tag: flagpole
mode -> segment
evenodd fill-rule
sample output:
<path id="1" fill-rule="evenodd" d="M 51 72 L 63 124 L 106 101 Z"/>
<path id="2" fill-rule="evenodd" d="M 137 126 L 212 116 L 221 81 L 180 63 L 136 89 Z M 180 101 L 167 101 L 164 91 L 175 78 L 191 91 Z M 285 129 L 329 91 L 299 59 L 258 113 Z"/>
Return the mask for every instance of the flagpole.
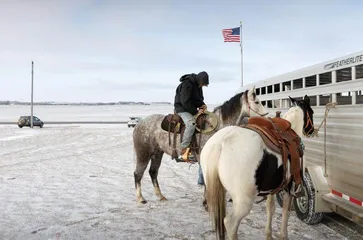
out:
<path id="1" fill-rule="evenodd" d="M 34 82 L 33 78 L 34 72 L 34 64 L 32 60 L 31 65 L 32 63 L 31 74 L 31 115 L 30 124 L 31 126 L 29 127 L 33 128 L 33 88 Z"/>
<path id="2" fill-rule="evenodd" d="M 243 87 L 243 53 L 242 38 L 242 21 L 240 21 L 240 42 L 241 58 L 241 87 Z"/>

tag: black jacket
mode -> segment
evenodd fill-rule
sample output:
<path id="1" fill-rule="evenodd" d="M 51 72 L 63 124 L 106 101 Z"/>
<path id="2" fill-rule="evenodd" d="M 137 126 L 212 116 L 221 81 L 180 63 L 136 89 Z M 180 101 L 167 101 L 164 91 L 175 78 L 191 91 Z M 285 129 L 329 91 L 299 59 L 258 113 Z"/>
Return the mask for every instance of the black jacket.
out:
<path id="1" fill-rule="evenodd" d="M 193 74 L 189 74 L 183 75 L 180 79 L 180 83 L 176 90 L 176 93 L 174 101 L 174 109 L 176 113 L 183 112 L 188 112 L 194 115 L 198 113 L 198 108 L 205 104 L 204 101 L 203 92 L 202 88 L 198 86 L 196 74 L 192 73 Z"/>

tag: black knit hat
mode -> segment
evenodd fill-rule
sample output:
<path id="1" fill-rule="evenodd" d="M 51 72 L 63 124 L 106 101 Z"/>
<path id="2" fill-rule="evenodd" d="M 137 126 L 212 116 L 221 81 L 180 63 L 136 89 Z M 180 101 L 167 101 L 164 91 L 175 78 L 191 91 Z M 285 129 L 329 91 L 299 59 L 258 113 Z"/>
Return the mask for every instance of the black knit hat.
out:
<path id="1" fill-rule="evenodd" d="M 198 72 L 196 79 L 197 77 L 197 83 L 200 85 L 209 85 L 209 76 L 207 72 L 203 71 L 199 73 Z"/>

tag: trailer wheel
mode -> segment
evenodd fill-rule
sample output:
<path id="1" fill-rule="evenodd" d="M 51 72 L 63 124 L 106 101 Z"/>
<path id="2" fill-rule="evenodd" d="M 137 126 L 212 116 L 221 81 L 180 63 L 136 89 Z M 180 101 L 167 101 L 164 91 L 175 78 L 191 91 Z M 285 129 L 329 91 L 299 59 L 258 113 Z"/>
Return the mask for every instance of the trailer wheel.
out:
<path id="1" fill-rule="evenodd" d="M 319 223 L 322 219 L 323 217 L 323 213 L 315 212 L 315 190 L 312 181 L 308 172 L 304 172 L 303 177 L 303 186 L 302 190 L 304 193 L 302 197 L 293 199 L 293 204 L 297 217 L 302 221 L 307 224 L 312 225 Z"/>

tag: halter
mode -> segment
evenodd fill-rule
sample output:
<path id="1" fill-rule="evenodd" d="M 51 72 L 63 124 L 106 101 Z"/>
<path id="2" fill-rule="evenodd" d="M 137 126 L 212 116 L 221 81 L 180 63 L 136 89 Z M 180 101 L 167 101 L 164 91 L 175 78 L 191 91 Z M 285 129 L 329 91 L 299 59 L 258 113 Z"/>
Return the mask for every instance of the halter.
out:
<path id="1" fill-rule="evenodd" d="M 307 119 L 306 124 L 304 128 L 303 134 L 308 137 L 310 136 L 308 134 L 312 131 L 314 132 L 314 126 L 311 119 L 310 115 L 308 111 L 306 111 Z M 307 133 L 306 134 L 305 127 L 306 129 L 309 125 L 310 123 L 312 127 L 312 130 L 311 130 Z"/>
<path id="2" fill-rule="evenodd" d="M 258 115 L 262 117 L 268 115 L 268 112 L 264 114 L 261 114 L 250 107 L 250 105 L 248 100 L 247 98 L 248 110 L 249 108 L 248 113 L 249 118 L 250 116 L 250 112 L 251 110 Z"/>
<path id="3" fill-rule="evenodd" d="M 250 107 L 250 105 L 248 100 L 247 98 L 248 112 L 247 117 L 251 117 L 250 112 L 252 111 L 258 115 L 262 117 L 267 115 L 268 113 L 268 112 L 264 114 L 261 114 Z M 236 123 L 236 125 L 240 125 L 238 124 L 241 122 L 241 118 L 242 119 L 247 115 L 245 115 L 241 112 Z"/>

